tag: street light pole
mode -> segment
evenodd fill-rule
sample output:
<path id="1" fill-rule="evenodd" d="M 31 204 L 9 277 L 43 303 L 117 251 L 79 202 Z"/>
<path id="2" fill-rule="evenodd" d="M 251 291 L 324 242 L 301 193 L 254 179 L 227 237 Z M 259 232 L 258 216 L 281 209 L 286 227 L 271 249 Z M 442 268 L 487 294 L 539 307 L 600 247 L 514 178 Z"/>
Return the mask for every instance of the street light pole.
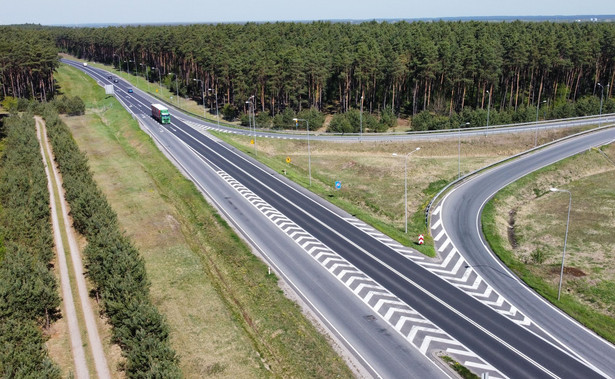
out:
<path id="1" fill-rule="evenodd" d="M 597 85 L 601 87 L 601 95 L 600 106 L 599 123 L 599 128 L 601 125 L 601 117 L 603 101 L 603 98 L 604 86 L 600 84 L 602 83 L 597 83 Z M 609 84 L 607 84 L 607 89 L 609 86 Z"/>
<path id="2" fill-rule="evenodd" d="M 216 113 L 218 127 L 220 124 L 218 108 L 217 93 L 218 92 L 213 91 L 212 88 L 209 88 L 208 91 L 212 92 L 212 96 L 213 94 L 215 98 L 216 109 Z"/>
<path id="3" fill-rule="evenodd" d="M 257 156 L 256 143 L 256 132 L 255 119 L 256 118 L 252 117 L 253 133 L 253 138 L 254 152 L 255 156 Z M 252 115 L 254 112 L 253 113 L 254 99 L 254 95 L 252 95 L 246 103 L 249 103 L 249 113 L 248 111 L 249 121 L 250 121 L 250 112 L 252 109 Z"/>
<path id="4" fill-rule="evenodd" d="M 362 122 L 363 104 L 363 95 L 361 96 L 361 100 L 360 109 L 361 107 L 360 114 L 360 143 L 362 140 Z"/>
<path id="5" fill-rule="evenodd" d="M 177 74 L 175 75 L 176 81 L 177 98 L 177 104 L 178 108 L 180 107 L 179 102 L 179 91 L 178 80 L 178 76 Z"/>
<path id="6" fill-rule="evenodd" d="M 307 137 L 308 157 L 308 164 L 309 182 L 310 187 L 312 183 L 311 170 L 311 156 L 310 145 L 309 122 L 308 120 L 295 118 L 294 117 L 293 122 L 294 120 L 297 126 L 299 121 L 302 121 L 306 123 L 307 133 Z"/>
<path id="7" fill-rule="evenodd" d="M 404 162 L 404 169 L 405 181 L 404 179 L 405 189 L 404 193 L 405 195 L 405 232 L 407 235 L 408 231 L 408 208 L 407 201 L 408 203 L 407 186 L 407 160 L 410 155 L 415 152 L 421 149 L 418 146 L 415 150 L 410 152 L 406 154 Z"/>
<path id="8" fill-rule="evenodd" d="M 535 132 L 535 147 L 537 146 L 537 142 L 538 126 L 538 121 L 540 104 L 543 104 L 547 102 L 546 100 L 541 101 L 543 102 L 538 102 L 537 107 L 536 125 Z"/>
<path id="9" fill-rule="evenodd" d="M 458 180 L 460 177 L 460 146 L 461 128 L 462 126 L 466 126 L 470 124 L 471 123 L 467 122 L 464 124 L 460 125 L 458 135 Z"/>
<path id="10" fill-rule="evenodd" d="M 488 98 L 488 107 L 487 122 L 486 126 L 488 130 L 489 125 L 489 121 L 490 107 L 491 94 L 489 90 L 487 90 Z"/>
<path id="11" fill-rule="evenodd" d="M 569 202 L 567 219 L 566 226 L 566 230 L 563 251 L 562 260 L 558 290 L 558 295 L 557 299 L 559 302 L 561 291 L 562 283 L 564 267 L 566 249 L 568 233 L 570 216 L 571 204 L 571 192 L 568 190 L 559 189 L 555 188 L 550 188 L 550 191 L 555 192 L 567 192 L 569 195 Z"/>
<path id="12" fill-rule="evenodd" d="M 206 109 L 204 99 L 204 82 L 202 80 L 198 79 L 193 79 L 193 81 L 197 81 L 201 83 L 202 89 L 202 99 L 204 111 L 204 118 L 206 118 Z"/>

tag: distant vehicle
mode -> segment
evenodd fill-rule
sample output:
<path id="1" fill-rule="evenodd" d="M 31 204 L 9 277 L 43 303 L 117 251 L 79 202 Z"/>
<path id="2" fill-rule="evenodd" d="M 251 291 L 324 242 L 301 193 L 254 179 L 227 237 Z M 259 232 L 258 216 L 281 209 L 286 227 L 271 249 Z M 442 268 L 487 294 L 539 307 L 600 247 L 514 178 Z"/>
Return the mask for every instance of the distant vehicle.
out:
<path id="1" fill-rule="evenodd" d="M 129 93 L 133 93 L 133 89 L 132 88 L 128 88 L 127 92 Z"/>
<path id="2" fill-rule="evenodd" d="M 83 66 L 86 66 L 87 68 L 87 62 L 85 62 L 84 61 Z"/>
<path id="3" fill-rule="evenodd" d="M 114 84 L 115 83 L 118 83 L 118 79 L 113 79 Z"/>
<path id="4" fill-rule="evenodd" d="M 170 123 L 171 120 L 169 112 L 167 108 L 160 104 L 153 104 L 151 105 L 152 117 L 162 124 Z"/>
<path id="5" fill-rule="evenodd" d="M 108 75 L 108 79 L 112 79 L 112 78 L 111 74 L 109 77 Z"/>

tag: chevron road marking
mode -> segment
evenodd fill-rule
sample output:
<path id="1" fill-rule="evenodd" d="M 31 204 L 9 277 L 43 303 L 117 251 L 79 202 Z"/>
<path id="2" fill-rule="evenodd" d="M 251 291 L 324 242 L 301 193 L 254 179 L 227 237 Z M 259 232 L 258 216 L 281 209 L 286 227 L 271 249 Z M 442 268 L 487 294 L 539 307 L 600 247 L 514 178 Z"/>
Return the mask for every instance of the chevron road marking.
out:
<path id="1" fill-rule="evenodd" d="M 432 224 L 431 229 L 436 236 L 434 239 L 437 250 L 442 258 L 442 262 L 427 261 L 423 255 L 408 249 L 397 243 L 390 244 L 382 242 L 388 237 L 366 224 L 354 218 L 345 218 L 345 220 L 362 231 L 388 246 L 405 257 L 413 261 L 489 307 L 510 320 L 536 334 L 542 334 L 540 328 L 496 291 L 471 267 L 467 263 L 463 257 L 453 245 L 442 225 L 441 216 L 441 206 L 437 206 L 432 214 Z"/>
<path id="2" fill-rule="evenodd" d="M 478 368 L 477 373 L 488 372 L 491 377 L 503 376 L 501 373 L 408 305 L 399 299 L 385 288 L 359 270 L 320 241 L 267 203 L 222 170 L 218 170 L 217 174 L 298 245 L 316 261 L 352 292 L 420 352 L 431 360 L 436 360 L 435 356 L 427 352 L 438 349 L 442 350 L 453 349 L 460 353 L 449 353 L 452 358 L 458 361 L 471 357 L 471 362 Z M 394 249 L 408 258 L 421 262 L 425 257 L 409 249 L 396 242 L 356 219 L 352 219 L 352 224 L 364 231 L 372 233 L 384 244 Z"/>

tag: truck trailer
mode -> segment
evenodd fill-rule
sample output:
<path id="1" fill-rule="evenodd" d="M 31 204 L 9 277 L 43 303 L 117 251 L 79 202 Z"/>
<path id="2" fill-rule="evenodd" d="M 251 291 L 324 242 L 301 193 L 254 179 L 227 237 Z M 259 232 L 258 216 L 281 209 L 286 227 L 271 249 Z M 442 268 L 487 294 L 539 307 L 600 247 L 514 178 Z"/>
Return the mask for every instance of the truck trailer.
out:
<path id="1" fill-rule="evenodd" d="M 169 109 L 160 104 L 152 104 L 151 109 L 152 113 L 152 117 L 162 124 L 170 123 L 171 121 L 170 115 L 168 110 Z"/>

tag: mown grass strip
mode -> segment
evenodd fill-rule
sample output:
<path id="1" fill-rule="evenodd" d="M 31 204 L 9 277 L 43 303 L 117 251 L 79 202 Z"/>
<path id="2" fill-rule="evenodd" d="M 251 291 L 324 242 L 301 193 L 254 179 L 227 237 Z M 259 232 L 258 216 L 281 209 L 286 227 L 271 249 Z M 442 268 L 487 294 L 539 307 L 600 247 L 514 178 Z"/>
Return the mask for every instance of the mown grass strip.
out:
<path id="1" fill-rule="evenodd" d="M 92 280 L 101 299 L 103 308 L 113 326 L 113 340 L 121 346 L 126 360 L 125 370 L 128 377 L 158 376 L 171 378 L 180 376 L 175 352 L 170 348 L 168 337 L 168 326 L 149 298 L 149 286 L 143 262 L 130 240 L 123 235 L 117 224 L 117 217 L 94 181 L 85 155 L 80 152 L 67 127 L 59 118 L 54 109 L 49 105 L 44 108 L 43 115 L 47 123 L 47 128 L 56 161 L 62 174 L 66 198 L 70 205 L 75 229 L 87 238 L 88 244 L 84 252 L 88 267 L 88 275 Z"/>
<path id="2" fill-rule="evenodd" d="M 74 89 L 86 94 L 84 100 L 90 111 L 97 140 L 88 142 L 88 137 L 92 132 L 83 132 L 79 141 L 89 148 L 100 169 L 96 176 L 113 182 L 111 192 L 118 188 L 119 173 L 106 172 L 110 167 L 105 161 L 110 151 L 119 148 L 120 152 L 114 156 L 121 160 L 121 165 L 128 165 L 135 170 L 130 173 L 133 183 L 121 185 L 123 199 L 140 193 L 141 172 L 151 184 L 146 189 L 161 198 L 158 208 L 173 210 L 171 214 L 162 215 L 165 219 L 176 218 L 181 229 L 181 235 L 190 250 L 182 259 L 197 259 L 202 274 L 199 280 L 209 282 L 216 292 L 212 295 L 222 300 L 224 307 L 216 317 L 212 317 L 213 326 L 203 325 L 198 327 L 211 329 L 211 339 L 225 338 L 218 333 L 216 323 L 223 329 L 230 320 L 242 340 L 247 340 L 262 369 L 255 372 L 253 356 L 249 360 L 232 362 L 228 365 L 245 365 L 250 376 L 315 377 L 352 377 L 351 372 L 340 357 L 332 350 L 327 340 L 303 315 L 297 305 L 284 296 L 274 275 L 268 275 L 266 265 L 252 254 L 250 250 L 205 200 L 197 188 L 180 173 L 157 148 L 148 135 L 141 131 L 138 124 L 120 106 L 114 99 L 105 99 L 104 92 L 90 80 L 70 79 L 77 70 L 62 67 L 58 76 L 63 84 L 66 79 Z M 178 255 L 173 252 L 164 269 L 163 277 L 152 277 L 151 281 L 168 280 L 175 296 L 201 282 L 183 282 L 181 273 L 186 269 Z M 203 374 L 232 371 L 233 367 L 214 362 L 203 369 Z M 194 345 L 189 341 L 185 346 L 175 346 L 181 356 L 188 355 L 204 361 L 207 355 L 205 350 L 200 358 L 191 351 L 181 351 Z M 175 304 L 165 303 L 165 309 L 183 307 L 187 313 L 200 305 L 192 302 Z M 152 212 L 150 208 L 143 209 L 137 204 L 131 204 L 132 209 L 142 209 L 142 213 Z M 225 351 L 211 351 L 211 355 L 223 356 Z M 96 151 L 104 144 L 104 154 Z M 232 349 L 245 349 L 245 347 L 228 346 Z M 169 314 L 174 314 L 176 309 L 168 309 Z M 163 230 L 158 219 L 157 229 Z M 148 254 L 145 259 L 154 259 Z M 217 349 L 227 349 L 221 345 Z M 191 319 L 187 324 L 193 325 Z"/>

